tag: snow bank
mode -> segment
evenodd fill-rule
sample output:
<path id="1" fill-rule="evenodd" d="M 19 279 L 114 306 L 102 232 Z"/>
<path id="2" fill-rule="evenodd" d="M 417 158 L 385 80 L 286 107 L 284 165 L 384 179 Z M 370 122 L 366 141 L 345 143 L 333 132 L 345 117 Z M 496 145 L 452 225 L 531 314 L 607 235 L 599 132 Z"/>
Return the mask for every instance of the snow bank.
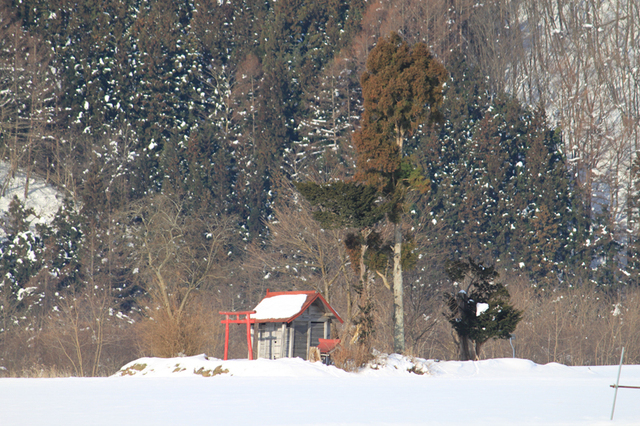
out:
<path id="1" fill-rule="evenodd" d="M 319 362 L 313 363 L 305 361 L 299 358 L 285 358 L 277 360 L 260 359 L 251 361 L 247 360 L 222 360 L 208 357 L 204 354 L 198 356 L 171 358 L 141 358 L 131 362 L 122 367 L 113 377 L 184 377 L 195 376 L 212 377 L 217 376 L 256 377 L 346 377 L 349 373 L 332 366 L 327 366 Z"/>
<path id="2" fill-rule="evenodd" d="M 370 363 L 357 373 L 349 373 L 334 366 L 327 366 L 319 362 L 312 363 L 298 358 L 284 358 L 276 360 L 260 359 L 250 361 L 245 359 L 237 360 L 223 360 L 209 357 L 205 354 L 189 357 L 165 358 L 141 358 L 124 365 L 113 377 L 182 377 L 197 376 L 210 377 L 219 376 L 254 377 L 339 377 L 360 376 L 383 377 L 414 374 L 419 375 L 432 374 L 432 367 L 436 361 L 393 354 L 389 355 L 378 353 L 375 360 Z M 434 368 L 435 374 L 447 374 L 442 370 Z"/>
<path id="3" fill-rule="evenodd" d="M 375 353 L 375 359 L 357 373 L 366 376 L 373 376 L 378 377 L 385 376 L 404 375 L 412 373 L 419 375 L 431 374 L 431 367 L 436 361 L 404 356 L 397 354 L 393 354 Z"/>
<path id="4" fill-rule="evenodd" d="M 552 379 L 560 377 L 579 377 L 584 378 L 597 375 L 596 371 L 601 371 L 604 367 L 571 367 L 556 363 L 541 365 L 528 360 L 511 358 L 474 361 L 447 361 L 429 360 L 395 354 L 376 353 L 375 359 L 357 373 L 349 373 L 334 366 L 327 366 L 319 362 L 312 363 L 298 358 L 284 358 L 276 360 L 261 359 L 250 361 L 245 359 L 225 361 L 202 354 L 197 356 L 170 358 L 141 358 L 124 365 L 113 377 L 190 377 L 197 376 L 210 377 L 219 376 L 256 377 L 386 377 L 415 375 L 464 379 L 479 378 L 507 379 L 512 377 L 539 379 Z"/>

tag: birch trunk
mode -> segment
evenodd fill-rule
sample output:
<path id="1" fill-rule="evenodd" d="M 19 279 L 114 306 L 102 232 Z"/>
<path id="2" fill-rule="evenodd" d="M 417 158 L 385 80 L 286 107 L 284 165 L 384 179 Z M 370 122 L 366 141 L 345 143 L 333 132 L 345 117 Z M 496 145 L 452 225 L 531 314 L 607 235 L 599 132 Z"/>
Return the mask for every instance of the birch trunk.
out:
<path id="1" fill-rule="evenodd" d="M 394 351 L 397 353 L 404 353 L 405 347 L 404 319 L 403 304 L 403 282 L 401 258 L 402 246 L 402 228 L 400 222 L 394 225 L 395 243 L 394 242 L 393 270 L 393 282 L 394 304 Z"/>

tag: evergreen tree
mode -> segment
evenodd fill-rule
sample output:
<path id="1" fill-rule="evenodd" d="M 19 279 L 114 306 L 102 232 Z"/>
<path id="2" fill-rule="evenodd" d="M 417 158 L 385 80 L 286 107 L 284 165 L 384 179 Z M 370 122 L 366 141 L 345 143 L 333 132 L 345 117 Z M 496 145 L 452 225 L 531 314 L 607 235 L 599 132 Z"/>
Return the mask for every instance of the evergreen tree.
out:
<path id="1" fill-rule="evenodd" d="M 353 135 L 358 155 L 356 179 L 378 188 L 390 203 L 388 218 L 394 227 L 393 280 L 394 303 L 394 350 L 400 353 L 404 352 L 404 329 L 402 263 L 402 217 L 406 192 L 411 189 L 428 190 L 428 183 L 404 157 L 403 146 L 406 138 L 418 129 L 427 119 L 432 120 L 438 117 L 437 107 L 442 101 L 442 86 L 446 77 L 446 69 L 432 57 L 425 44 L 419 43 L 411 47 L 394 32 L 387 38 L 379 40 L 367 59 L 367 70 L 362 74 L 361 82 L 364 99 L 364 113 L 362 119 L 362 128 Z"/>
<path id="2" fill-rule="evenodd" d="M 627 211 L 628 223 L 628 237 L 626 263 L 626 271 L 628 275 L 628 282 L 635 285 L 640 284 L 640 158 L 636 157 L 631 168 L 632 180 L 632 192 L 629 198 Z"/>
<path id="3" fill-rule="evenodd" d="M 461 288 L 455 293 L 445 293 L 445 301 L 449 311 L 445 315 L 457 334 L 461 361 L 479 359 L 482 345 L 491 338 L 508 339 L 522 317 L 522 312 L 514 308 L 510 303 L 510 296 L 506 288 L 501 284 L 494 281 L 500 276 L 494 267 L 487 267 L 470 259 L 466 261 L 452 261 L 447 264 L 446 271 L 450 279 L 456 287 Z M 471 345 L 472 340 L 475 344 L 475 351 Z"/>
<path id="4" fill-rule="evenodd" d="M 351 141 L 351 135 L 358 118 L 362 111 L 360 97 L 360 86 L 356 79 L 357 74 L 352 61 L 345 57 L 336 57 L 318 78 L 313 90 L 305 93 L 305 115 L 301 120 L 297 129 L 302 140 L 296 142 L 290 166 L 294 174 L 312 174 L 316 172 L 327 181 L 343 179 L 352 174 L 355 167 L 355 154 Z"/>
<path id="5" fill-rule="evenodd" d="M 451 80 L 445 91 L 445 100 L 442 109 L 446 119 L 440 129 L 428 130 L 414 150 L 422 163 L 431 172 L 432 194 L 428 209 L 433 221 L 443 225 L 432 230 L 443 234 L 434 240 L 441 245 L 441 250 L 452 255 L 467 253 L 475 258 L 500 260 L 502 265 L 523 271 L 539 284 L 558 282 L 569 267 L 585 262 L 585 244 L 588 237 L 588 219 L 583 214 L 580 198 L 566 169 L 558 132 L 548 128 L 542 110 L 530 111 L 505 94 L 491 94 L 485 84 L 485 79 L 473 68 L 469 69 L 463 57 L 459 56 L 450 64 Z"/>
<path id="6" fill-rule="evenodd" d="M 49 279 L 53 281 L 53 287 L 56 291 L 69 288 L 75 289 L 79 280 L 79 272 L 81 264 L 80 254 L 84 236 L 81 226 L 83 219 L 76 211 L 74 203 L 67 198 L 56 214 L 50 226 L 40 226 L 39 231 L 43 239 L 44 249 L 46 253 L 46 273 L 50 275 Z"/>
<path id="7" fill-rule="evenodd" d="M 362 7 L 362 1 L 340 2 L 330 0 L 310 3 L 297 0 L 267 2 L 268 10 L 260 9 L 260 13 L 265 13 L 259 39 L 260 45 L 249 53 L 251 43 L 245 44 L 241 51 L 244 55 L 241 65 L 249 65 L 254 54 L 260 66 L 251 66 L 253 72 L 238 74 L 236 81 L 247 79 L 242 85 L 251 85 L 251 90 L 244 90 L 245 95 L 250 94 L 250 107 L 243 124 L 247 125 L 237 139 L 246 146 L 233 149 L 253 153 L 247 161 L 238 161 L 238 179 L 236 185 L 241 217 L 247 218 L 247 231 L 252 238 L 261 234 L 265 221 L 269 216 L 275 199 L 274 182 L 282 175 L 287 177 L 296 170 L 295 160 L 290 161 L 292 155 L 302 154 L 309 162 L 313 162 L 309 149 L 302 149 L 294 142 L 302 139 L 298 133 L 301 121 L 309 119 L 306 101 L 317 86 L 317 76 L 332 59 L 336 49 L 346 45 L 355 31 L 358 12 Z"/>
<path id="8" fill-rule="evenodd" d="M 59 118 L 64 126 L 75 127 L 91 132 L 102 132 L 113 125 L 114 120 L 123 119 L 126 114 L 128 96 L 133 89 L 131 68 L 129 31 L 135 20 L 138 3 L 134 0 L 107 0 L 100 2 L 73 2 L 65 0 L 42 1 L 38 0 L 27 0 L 16 5 L 25 27 L 41 36 L 52 46 L 55 53 L 54 67 L 61 78 L 62 86 L 59 91 L 60 106 L 65 116 Z"/>
<path id="9" fill-rule="evenodd" d="M 54 88 L 57 82 L 55 71 L 52 67 L 52 48 L 38 37 L 24 31 L 12 10 L 5 5 L 0 11 L 2 18 L 0 25 L 0 144 L 3 160 L 9 163 L 10 170 L 0 184 L 2 194 L 5 194 L 10 181 L 15 177 L 18 167 L 23 168 L 30 179 L 32 171 L 45 168 L 46 147 L 55 118 L 55 107 L 56 97 Z M 24 198 L 29 195 L 29 179 L 27 179 L 24 188 Z"/>
<path id="10" fill-rule="evenodd" d="M 370 288 L 370 273 L 376 270 L 380 263 L 386 263 L 382 259 L 384 250 L 380 235 L 374 229 L 375 225 L 384 217 L 387 206 L 378 202 L 378 192 L 375 187 L 349 182 L 337 182 L 324 185 L 320 185 L 313 183 L 296 183 L 297 190 L 317 209 L 313 212 L 313 217 L 324 229 L 350 229 L 344 240 L 345 246 L 353 269 L 358 279 L 358 283 L 354 287 L 360 296 L 358 305 L 359 311 L 354 320 L 355 330 L 353 334 L 353 340 L 364 346 L 368 346 L 375 330 L 372 316 L 375 305 L 372 299 L 372 292 Z"/>
<path id="11" fill-rule="evenodd" d="M 42 240 L 38 234 L 31 229 L 29 217 L 34 215 L 33 209 L 25 209 L 22 202 L 15 196 L 10 204 L 8 213 L 4 219 L 3 228 L 6 237 L 0 248 L 0 269 L 2 273 L 2 280 L 1 285 L 4 291 L 13 295 L 15 301 L 21 302 L 25 294 L 29 294 L 39 289 L 30 285 L 30 281 L 40 270 L 42 266 L 42 257 L 43 247 Z"/>
<path id="12" fill-rule="evenodd" d="M 312 183 L 299 183 L 295 186 L 311 205 L 320 208 L 313 212 L 314 219 L 318 221 L 323 228 L 359 228 L 370 227 L 377 223 L 384 215 L 384 206 L 378 206 L 376 203 L 378 196 L 376 188 L 369 186 L 343 182 L 337 182 L 325 185 L 319 185 Z"/>
<path id="13" fill-rule="evenodd" d="M 0 272 L 2 276 L 0 280 L 0 340 L 5 341 L 6 335 L 10 328 L 17 326 L 28 328 L 33 327 L 32 316 L 27 317 L 27 313 L 40 305 L 44 299 L 43 288 L 35 283 L 33 279 L 42 267 L 42 241 L 37 234 L 30 229 L 28 218 L 34 211 L 25 208 L 18 199 L 14 198 L 11 202 L 3 221 L 4 238 L 0 246 Z"/>

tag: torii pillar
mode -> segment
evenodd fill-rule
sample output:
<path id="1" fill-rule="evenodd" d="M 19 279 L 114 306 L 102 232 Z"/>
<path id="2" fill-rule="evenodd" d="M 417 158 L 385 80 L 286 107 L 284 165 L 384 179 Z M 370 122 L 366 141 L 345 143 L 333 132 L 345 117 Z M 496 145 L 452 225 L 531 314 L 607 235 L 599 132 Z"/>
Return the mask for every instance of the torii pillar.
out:
<path id="1" fill-rule="evenodd" d="M 226 318 L 220 322 L 225 325 L 225 337 L 224 360 L 228 359 L 229 330 L 229 324 L 246 324 L 248 351 L 249 360 L 253 360 L 253 346 L 251 340 L 251 334 L 250 330 L 251 324 L 256 322 L 249 316 L 254 313 L 255 315 L 256 311 L 244 311 L 240 312 L 218 312 Z M 241 318 L 242 314 L 246 317 Z"/>

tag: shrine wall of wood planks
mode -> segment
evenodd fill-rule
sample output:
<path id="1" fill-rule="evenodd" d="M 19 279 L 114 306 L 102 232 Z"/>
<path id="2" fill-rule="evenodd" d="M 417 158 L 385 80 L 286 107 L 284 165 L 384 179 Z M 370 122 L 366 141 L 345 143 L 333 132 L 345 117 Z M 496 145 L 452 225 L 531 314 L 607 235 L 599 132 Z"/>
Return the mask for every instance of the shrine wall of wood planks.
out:
<path id="1" fill-rule="evenodd" d="M 291 322 L 263 322 L 254 324 L 254 336 L 258 335 L 254 340 L 256 353 L 258 358 L 276 359 L 284 357 L 298 357 L 307 360 L 309 356 L 309 348 L 318 346 L 318 339 L 330 339 L 332 314 L 326 310 L 324 305 L 318 298 L 309 307 Z"/>

